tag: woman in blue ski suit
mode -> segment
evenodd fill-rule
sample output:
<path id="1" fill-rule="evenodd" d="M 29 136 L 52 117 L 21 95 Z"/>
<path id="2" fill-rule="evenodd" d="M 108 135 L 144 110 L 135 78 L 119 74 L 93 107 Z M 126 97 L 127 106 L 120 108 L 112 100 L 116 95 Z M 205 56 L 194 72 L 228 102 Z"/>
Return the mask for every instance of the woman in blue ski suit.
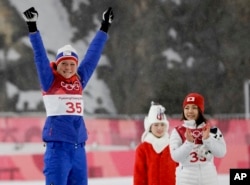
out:
<path id="1" fill-rule="evenodd" d="M 83 116 L 84 107 L 82 93 L 97 65 L 106 42 L 108 38 L 107 33 L 114 17 L 113 12 L 111 7 L 106 10 L 103 14 L 101 27 L 90 44 L 85 56 L 78 66 L 78 56 L 76 50 L 70 45 L 66 45 L 58 50 L 55 62 L 50 62 L 47 56 L 40 33 L 37 29 L 36 22 L 39 14 L 33 6 L 24 12 L 24 18 L 28 26 L 30 42 L 32 44 L 37 72 L 42 90 L 43 98 L 47 116 L 42 135 L 43 141 L 46 142 L 46 149 L 44 157 L 44 173 L 46 180 L 46 185 L 88 185 L 87 179 L 88 175 L 87 170 L 87 164 L 85 147 L 85 143 L 87 139 L 87 132 L 84 121 Z"/>

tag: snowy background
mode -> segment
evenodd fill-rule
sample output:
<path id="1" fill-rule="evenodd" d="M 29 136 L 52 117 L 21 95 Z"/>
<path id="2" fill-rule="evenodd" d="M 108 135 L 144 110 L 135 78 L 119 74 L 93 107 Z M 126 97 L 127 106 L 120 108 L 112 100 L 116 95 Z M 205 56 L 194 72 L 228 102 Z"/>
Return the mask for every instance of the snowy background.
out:
<path id="1" fill-rule="evenodd" d="M 40 29 L 43 36 L 44 43 L 47 49 L 56 52 L 57 48 L 70 42 L 74 30 L 68 21 L 68 17 L 67 13 L 64 8 L 59 1 L 54 0 L 9 0 L 16 8 L 21 15 L 23 11 L 33 6 L 40 12 L 39 16 L 38 27 Z M 117 113 L 112 100 L 109 95 L 109 90 L 106 85 L 104 81 L 97 78 L 96 74 L 94 74 L 91 79 L 89 84 L 87 87 L 86 92 L 90 92 L 91 97 L 86 94 L 84 98 L 85 102 L 88 106 L 86 107 L 88 112 L 92 112 L 96 107 L 101 106 L 95 101 L 99 98 L 103 99 L 102 106 L 109 109 L 108 111 L 112 113 Z M 28 104 L 31 109 L 36 106 L 40 102 L 42 97 L 40 91 L 21 91 L 14 85 L 10 83 L 7 83 L 8 96 L 10 98 L 16 94 L 20 94 L 20 98 L 17 104 L 17 109 L 22 111 L 25 100 L 29 102 Z M 89 179 L 89 185 L 123 185 L 127 185 L 132 184 L 132 177 L 127 177 L 125 178 L 113 178 L 111 179 L 101 178 Z M 73 43 L 72 44 L 77 50 L 80 58 L 82 58 L 84 53 L 80 51 L 85 51 L 90 41 L 93 37 L 95 33 L 99 26 L 100 22 L 98 16 L 93 20 L 96 24 L 96 30 L 89 32 L 89 36 L 84 40 Z M 38 182 L 24 181 L 20 182 L 8 181 L 0 181 L 0 185 L 41 185 L 45 182 Z M 173 60 L 178 61 L 182 60 L 177 55 L 173 50 L 169 49 L 162 54 L 171 61 Z M 219 175 L 219 185 L 229 185 L 229 175 Z M 109 65 L 108 59 L 103 55 L 100 61 L 99 65 Z M 79 2 L 89 3 L 89 0 L 80 0 L 72 2 L 76 3 L 72 6 L 77 10 Z M 21 40 L 27 45 L 31 45 L 27 37 L 25 37 Z M 18 57 L 10 51 L 9 56 L 13 58 Z M 175 37 L 175 31 L 174 30 L 168 33 Z M 52 55 L 48 57 L 52 60 L 56 57 Z M 47 15 L 50 17 L 50 21 L 46 20 Z M 59 31 L 55 31 L 54 28 L 56 27 Z M 64 39 L 58 39 L 58 37 L 62 37 Z M 181 2 L 176 0 L 177 4 Z M 55 11 L 55 7 L 59 7 Z M 50 23 L 53 22 L 53 25 Z"/>
<path id="2" fill-rule="evenodd" d="M 35 7 L 39 14 L 37 24 L 38 28 L 41 33 L 44 43 L 46 49 L 55 53 L 57 53 L 57 49 L 67 44 L 71 44 L 78 52 L 79 59 L 82 59 L 85 53 L 90 42 L 99 28 L 100 24 L 101 17 L 95 17 L 93 21 L 96 25 L 96 29 L 89 32 L 89 35 L 83 40 L 79 40 L 73 43 L 72 40 L 74 29 L 69 23 L 68 14 L 65 9 L 62 5 L 60 1 L 42 0 L 10 0 L 10 1 L 20 14 L 21 16 L 24 11 L 31 7 Z M 91 78 L 85 90 L 84 101 L 86 105 L 85 110 L 86 113 L 93 113 L 95 109 L 100 109 L 105 108 L 108 112 L 113 113 L 117 113 L 112 100 L 110 97 L 110 92 L 104 81 L 100 79 L 98 79 L 96 73 L 94 73 Z M 12 98 L 17 94 L 19 94 L 19 98 L 16 107 L 17 110 L 23 110 L 26 102 L 28 110 L 34 110 L 37 106 L 42 100 L 42 98 L 40 90 L 36 91 L 32 90 L 28 91 L 22 91 L 12 83 L 6 83 L 8 98 Z M 98 65 L 100 66 L 104 65 L 108 65 L 108 59 L 103 54 Z M 88 4 L 88 0 L 81 0 L 77 1 L 74 1 L 73 8 L 79 8 L 79 3 L 82 2 Z M 22 39 L 23 43 L 31 47 L 31 44 L 27 36 Z M 9 52 L 9 57 L 14 58 L 20 57 L 14 52 Z M 48 56 L 51 61 L 55 61 L 55 56 L 48 53 Z M 101 100 L 101 103 L 97 100 Z"/>

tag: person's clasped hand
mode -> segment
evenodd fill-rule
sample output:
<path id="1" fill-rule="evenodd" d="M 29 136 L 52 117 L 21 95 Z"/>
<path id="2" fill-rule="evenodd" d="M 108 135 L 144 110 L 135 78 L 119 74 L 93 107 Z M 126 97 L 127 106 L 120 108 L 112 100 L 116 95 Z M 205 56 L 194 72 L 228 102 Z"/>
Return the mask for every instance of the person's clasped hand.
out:
<path id="1" fill-rule="evenodd" d="M 203 130 L 202 139 L 205 140 L 209 138 L 210 130 L 211 127 L 209 123 L 208 123 L 204 126 Z"/>

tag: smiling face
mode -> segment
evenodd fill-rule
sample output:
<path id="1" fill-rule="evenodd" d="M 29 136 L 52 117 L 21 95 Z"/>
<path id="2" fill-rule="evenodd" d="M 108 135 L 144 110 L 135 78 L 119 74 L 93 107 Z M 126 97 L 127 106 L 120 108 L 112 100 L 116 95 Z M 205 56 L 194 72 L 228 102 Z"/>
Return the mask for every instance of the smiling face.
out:
<path id="1" fill-rule="evenodd" d="M 193 104 L 188 104 L 184 107 L 184 110 L 183 114 L 184 112 L 184 117 L 188 120 L 197 120 L 199 116 L 199 109 L 197 105 Z"/>
<path id="2" fill-rule="evenodd" d="M 77 70 L 77 65 L 75 60 L 69 59 L 68 59 L 61 61 L 57 66 L 57 72 L 65 78 L 67 79 L 71 77 L 75 74 L 76 74 Z"/>
<path id="3" fill-rule="evenodd" d="M 151 126 L 151 133 L 155 136 L 159 138 L 163 136 L 164 135 L 166 131 L 167 125 L 163 123 L 153 123 Z"/>

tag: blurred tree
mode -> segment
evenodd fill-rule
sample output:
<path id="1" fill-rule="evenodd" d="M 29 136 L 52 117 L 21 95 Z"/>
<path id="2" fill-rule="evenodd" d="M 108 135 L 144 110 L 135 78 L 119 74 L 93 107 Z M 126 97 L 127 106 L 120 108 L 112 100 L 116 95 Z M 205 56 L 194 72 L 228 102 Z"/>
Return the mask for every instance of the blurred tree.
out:
<path id="1" fill-rule="evenodd" d="M 193 90 L 202 93 L 206 99 L 206 113 L 210 114 L 227 113 L 244 113 L 243 81 L 250 78 L 250 55 L 248 49 L 250 45 L 249 33 L 250 27 L 248 22 L 250 18 L 250 0 L 233 1 L 227 0 L 222 1 L 212 0 L 185 0 L 178 4 L 174 1 L 160 0 L 129 0 L 125 1 L 119 0 L 94 0 L 90 2 L 81 2 L 76 9 L 74 1 L 60 0 L 69 14 L 69 21 L 75 29 L 73 41 L 84 39 L 91 30 L 95 30 L 97 23 L 93 21 L 109 6 L 114 7 L 115 18 L 109 33 L 110 39 L 103 53 L 109 58 L 110 64 L 98 67 L 98 78 L 104 79 L 110 89 L 113 100 L 119 114 L 143 114 L 152 100 L 157 101 L 166 106 L 168 114 L 180 113 L 182 101 L 185 95 Z M 34 69 L 31 49 L 19 43 L 18 39 L 24 35 L 26 29 L 20 16 L 10 5 L 7 0 L 2 0 L 0 4 L 0 19 L 4 17 L 9 19 L 0 28 L 4 28 L 0 36 L 0 45 L 9 48 L 13 47 L 22 55 L 17 61 L 7 61 L 7 67 L 6 80 L 16 84 L 23 89 L 39 89 Z M 3 100 L 1 90 L 0 101 Z M 5 9 L 9 10 L 7 15 Z M 5 42 L 8 37 L 8 44 Z"/>

